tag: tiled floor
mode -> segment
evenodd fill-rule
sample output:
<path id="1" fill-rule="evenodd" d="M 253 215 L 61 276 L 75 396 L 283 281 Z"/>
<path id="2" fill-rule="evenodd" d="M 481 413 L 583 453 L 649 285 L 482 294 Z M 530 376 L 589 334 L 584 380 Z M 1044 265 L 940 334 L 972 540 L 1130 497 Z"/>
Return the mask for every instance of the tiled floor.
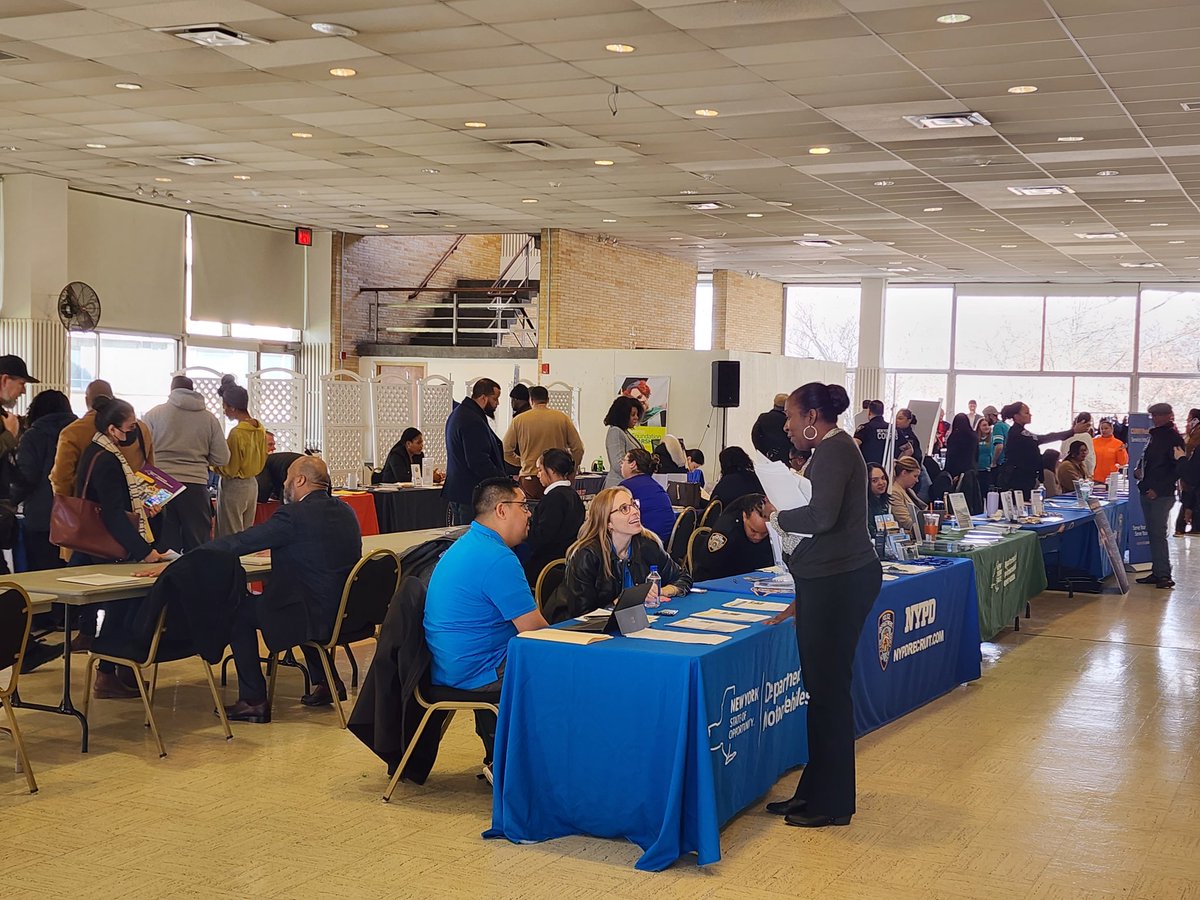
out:
<path id="1" fill-rule="evenodd" d="M 235 726 L 235 741 L 224 742 L 194 662 L 163 667 L 160 724 L 170 756 L 159 760 L 134 701 L 100 701 L 93 706 L 92 753 L 80 756 L 75 725 L 29 710 L 20 715 L 42 792 L 30 797 L 12 768 L 9 743 L 0 737 L 0 830 L 8 850 L 0 858 L 0 897 L 412 897 L 486 897 L 821 898 L 1200 897 L 1200 538 L 1173 538 L 1179 586 L 1171 593 L 1138 586 L 1127 597 L 1046 595 L 1033 603 L 1033 618 L 985 649 L 985 676 L 859 742 L 859 812 L 850 828 L 796 830 L 752 807 L 723 830 L 723 862 L 702 870 L 686 858 L 664 873 L 635 872 L 638 849 L 623 842 L 579 837 L 529 847 L 479 839 L 491 815 L 489 789 L 476 778 L 479 749 L 468 716 L 454 722 L 427 787 L 400 786 L 390 807 L 378 800 L 386 780 L 382 764 L 337 725 L 333 712 L 298 706 L 298 677 L 282 676 L 277 718 L 271 726 Z M 25 696 L 52 697 L 61 670 L 53 663 L 23 681 Z M 790 791 L 794 776 L 786 777 L 776 793 Z"/>

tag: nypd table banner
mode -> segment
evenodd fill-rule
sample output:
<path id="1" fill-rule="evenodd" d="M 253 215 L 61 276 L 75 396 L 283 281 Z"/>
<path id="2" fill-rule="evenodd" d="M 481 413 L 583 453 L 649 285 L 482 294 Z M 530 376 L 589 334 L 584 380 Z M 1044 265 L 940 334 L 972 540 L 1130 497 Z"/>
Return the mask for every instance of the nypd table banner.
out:
<path id="1" fill-rule="evenodd" d="M 806 694 L 801 676 L 793 621 L 771 626 L 753 617 L 773 613 L 741 608 L 751 619 L 714 618 L 708 621 L 742 626 L 726 632 L 680 627 L 685 618 L 754 595 L 745 577 L 709 582 L 709 592 L 670 600 L 678 615 L 658 618 L 651 631 L 720 641 L 712 644 L 618 637 L 586 646 L 514 638 L 510 643 L 495 747 L 492 827 L 484 836 L 531 842 L 578 834 L 630 839 L 644 851 L 636 867 L 659 871 L 691 851 L 702 866 L 720 860 L 720 827 L 745 807 L 760 800 L 784 772 L 807 761 Z M 861 735 L 980 675 L 977 604 L 973 567 L 967 560 L 939 560 L 936 571 L 886 582 L 865 626 L 855 665 L 856 730 Z M 768 600 L 786 604 L 791 597 L 772 597 Z"/>
<path id="2" fill-rule="evenodd" d="M 1129 413 L 1128 420 L 1127 448 L 1129 459 L 1128 469 L 1129 475 L 1129 502 L 1127 531 L 1128 548 L 1127 559 L 1132 566 L 1151 562 L 1150 545 L 1148 532 L 1140 501 L 1140 495 L 1134 475 L 1149 442 L 1149 432 L 1152 426 L 1151 417 L 1146 413 Z"/>

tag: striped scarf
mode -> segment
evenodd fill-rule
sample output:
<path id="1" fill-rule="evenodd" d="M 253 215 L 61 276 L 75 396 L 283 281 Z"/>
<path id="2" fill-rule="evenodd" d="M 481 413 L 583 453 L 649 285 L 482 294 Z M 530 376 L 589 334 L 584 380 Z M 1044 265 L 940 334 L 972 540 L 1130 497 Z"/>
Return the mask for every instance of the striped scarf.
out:
<path id="1" fill-rule="evenodd" d="M 147 543 L 153 543 L 154 538 L 146 508 L 145 501 L 153 492 L 153 486 L 133 472 L 128 462 L 116 444 L 104 433 L 98 432 L 93 436 L 92 441 L 114 455 L 122 467 L 130 497 L 132 510 L 138 515 L 138 531 Z"/>

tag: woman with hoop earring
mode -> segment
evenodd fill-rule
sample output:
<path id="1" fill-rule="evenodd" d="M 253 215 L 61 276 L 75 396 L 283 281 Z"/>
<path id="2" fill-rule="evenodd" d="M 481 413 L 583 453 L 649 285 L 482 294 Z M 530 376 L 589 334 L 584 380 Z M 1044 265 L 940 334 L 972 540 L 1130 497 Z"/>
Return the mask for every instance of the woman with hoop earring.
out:
<path id="1" fill-rule="evenodd" d="M 851 691 L 853 658 L 862 626 L 878 595 L 883 575 L 869 535 L 867 523 L 868 478 L 865 462 L 853 438 L 837 426 L 838 417 L 849 407 L 849 397 L 841 385 L 813 382 L 801 386 L 787 398 L 785 430 L 796 449 L 813 451 L 807 473 L 814 489 L 808 506 L 772 513 L 771 524 L 783 532 L 784 555 L 796 585 L 796 601 L 772 622 L 794 616 L 804 687 L 808 694 L 807 719 L 809 758 L 792 798 L 767 804 L 767 812 L 785 816 L 785 823 L 802 828 L 849 824 L 855 808 L 854 719 Z M 800 543 L 796 534 L 813 535 Z"/>

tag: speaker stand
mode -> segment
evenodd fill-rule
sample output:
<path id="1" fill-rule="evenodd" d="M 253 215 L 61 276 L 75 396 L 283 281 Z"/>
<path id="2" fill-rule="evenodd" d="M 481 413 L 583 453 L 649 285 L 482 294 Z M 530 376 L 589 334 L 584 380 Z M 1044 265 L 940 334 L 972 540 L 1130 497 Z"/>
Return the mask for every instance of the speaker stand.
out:
<path id="1" fill-rule="evenodd" d="M 728 412 L 727 408 L 723 407 L 720 409 L 721 415 L 721 449 L 723 450 L 728 446 L 727 441 L 727 418 Z"/>

